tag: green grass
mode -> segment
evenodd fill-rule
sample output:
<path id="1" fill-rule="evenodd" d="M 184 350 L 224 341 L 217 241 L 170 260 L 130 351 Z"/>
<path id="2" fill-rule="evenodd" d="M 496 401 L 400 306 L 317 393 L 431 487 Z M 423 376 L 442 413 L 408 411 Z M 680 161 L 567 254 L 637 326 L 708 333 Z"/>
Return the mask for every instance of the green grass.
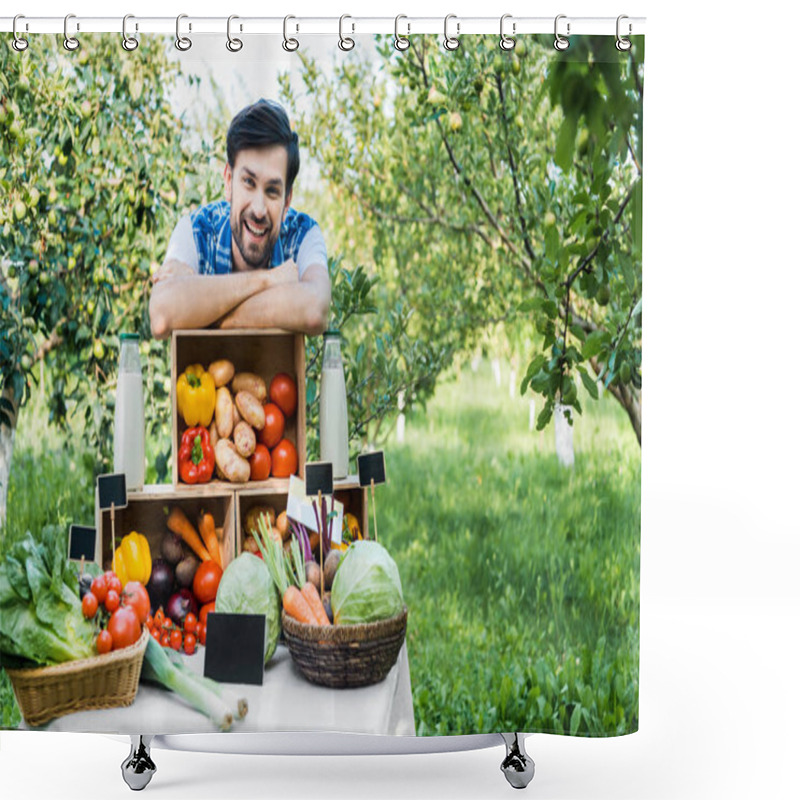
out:
<path id="1" fill-rule="evenodd" d="M 587 414 L 577 419 L 575 429 L 576 465 L 572 470 L 559 467 L 554 450 L 552 425 L 545 432 L 528 431 L 528 400 L 509 397 L 506 383 L 498 390 L 486 363 L 474 374 L 469 369 L 441 385 L 426 412 L 408 418 L 405 443 L 386 445 L 388 484 L 377 490 L 378 534 L 398 563 L 409 611 L 408 644 L 417 732 L 421 735 L 514 731 L 571 732 L 589 736 L 633 732 L 638 724 L 640 450 L 625 416 L 610 398 L 595 404 L 582 397 Z M 6 525 L 0 533 L 0 553 L 14 539 L 48 521 L 93 521 L 92 456 L 47 429 L 44 405 L 39 398 L 23 412 L 12 469 Z M 6 675 L 0 669 L 0 727 L 16 727 L 20 719 Z"/>
<path id="2" fill-rule="evenodd" d="M 640 504 L 640 451 L 628 422 L 611 399 L 586 404 L 588 414 L 575 423 L 575 470 L 560 468 L 554 453 L 552 426 L 542 433 L 528 431 L 528 402 L 496 387 L 486 365 L 476 375 L 469 371 L 441 387 L 426 412 L 408 420 L 405 444 L 386 446 L 388 482 L 377 497 L 379 534 L 398 562 L 409 611 L 408 641 L 417 734 L 456 734 L 515 730 L 608 735 L 633 731 L 638 725 L 638 608 Z"/>

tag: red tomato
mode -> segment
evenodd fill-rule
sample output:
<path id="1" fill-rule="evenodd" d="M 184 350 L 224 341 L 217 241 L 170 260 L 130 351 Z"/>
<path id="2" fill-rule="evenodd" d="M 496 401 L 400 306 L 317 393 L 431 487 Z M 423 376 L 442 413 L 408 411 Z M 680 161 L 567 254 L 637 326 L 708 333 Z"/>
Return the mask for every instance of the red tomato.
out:
<path id="1" fill-rule="evenodd" d="M 163 625 L 165 617 L 164 613 L 162 608 L 159 608 L 156 612 L 154 616 L 154 622 L 155 626 L 159 628 Z"/>
<path id="2" fill-rule="evenodd" d="M 181 631 L 175 628 L 170 635 L 170 645 L 174 650 L 178 651 L 182 648 L 183 638 Z"/>
<path id="3" fill-rule="evenodd" d="M 135 644 L 141 635 L 141 626 L 135 612 L 129 608 L 122 607 L 113 612 L 108 623 L 108 631 L 111 635 L 113 643 L 113 649 L 116 650 Z"/>
<path id="4" fill-rule="evenodd" d="M 200 610 L 199 617 L 199 623 L 203 625 L 207 625 L 207 617 L 209 613 L 213 613 L 215 610 L 215 602 L 211 602 L 202 606 Z"/>
<path id="5" fill-rule="evenodd" d="M 107 571 L 105 574 L 106 581 L 108 589 L 116 591 L 119 596 L 122 590 L 122 585 L 120 580 L 118 576 L 112 571 Z"/>
<path id="6" fill-rule="evenodd" d="M 169 632 L 173 627 L 173 622 L 171 618 L 165 617 L 161 624 L 161 628 L 165 631 Z"/>
<path id="7" fill-rule="evenodd" d="M 121 597 L 121 605 L 132 608 L 136 613 L 140 623 L 146 623 L 150 610 L 150 601 L 149 596 L 144 586 L 139 581 L 129 581 L 123 589 Z"/>
<path id="8" fill-rule="evenodd" d="M 202 562 L 196 571 L 194 576 L 192 590 L 195 597 L 201 605 L 214 601 L 222 574 L 222 568 L 212 560 Z"/>
<path id="9" fill-rule="evenodd" d="M 276 404 L 287 418 L 292 417 L 296 410 L 297 406 L 297 387 L 295 381 L 288 375 L 284 373 L 279 373 L 273 377 L 269 387 L 269 398 L 272 403 Z"/>
<path id="10" fill-rule="evenodd" d="M 105 654 L 111 651 L 113 646 L 113 642 L 112 637 L 108 630 L 102 630 L 98 635 L 95 643 L 98 654 Z"/>
<path id="11" fill-rule="evenodd" d="M 265 417 L 265 427 L 258 432 L 258 440 L 269 448 L 273 448 L 284 437 L 285 423 L 285 418 L 283 413 L 279 407 L 274 403 L 268 403 L 263 406 Z"/>
<path id="12" fill-rule="evenodd" d="M 195 653 L 197 641 L 196 636 L 192 633 L 187 633 L 184 639 L 184 650 L 187 655 L 191 655 Z"/>
<path id="13" fill-rule="evenodd" d="M 196 616 L 190 612 L 186 616 L 184 622 L 184 631 L 188 634 L 195 634 L 198 622 Z"/>
<path id="14" fill-rule="evenodd" d="M 90 590 L 95 596 L 99 604 L 100 603 L 104 603 L 108 588 L 105 575 L 100 575 L 93 579 Z"/>
<path id="15" fill-rule="evenodd" d="M 98 608 L 98 601 L 96 597 L 92 592 L 88 592 L 83 598 L 82 603 L 82 608 L 83 616 L 88 619 L 94 618 Z"/>
<path id="16" fill-rule="evenodd" d="M 198 639 L 201 645 L 205 646 L 206 642 L 206 624 L 201 624 L 199 630 L 198 635 Z"/>
<path id="17" fill-rule="evenodd" d="M 170 647 L 170 634 L 168 631 L 164 631 L 161 635 L 160 640 L 159 639 L 161 645 L 166 648 Z"/>
<path id="18" fill-rule="evenodd" d="M 266 480 L 269 478 L 271 466 L 271 459 L 268 447 L 262 443 L 258 443 L 253 454 L 249 457 L 250 471 L 250 480 L 259 481 Z"/>
<path id="19" fill-rule="evenodd" d="M 286 478 L 297 473 L 298 465 L 298 457 L 295 445 L 284 437 L 271 452 L 272 464 L 272 475 L 275 477 Z"/>
<path id="20" fill-rule="evenodd" d="M 153 616 L 148 614 L 148 615 L 145 622 L 147 627 L 149 631 L 153 631 L 155 625 Z"/>
<path id="21" fill-rule="evenodd" d="M 107 593 L 104 605 L 105 605 L 106 610 L 112 613 L 118 609 L 120 605 L 120 597 L 117 591 L 113 589 L 109 589 Z"/>

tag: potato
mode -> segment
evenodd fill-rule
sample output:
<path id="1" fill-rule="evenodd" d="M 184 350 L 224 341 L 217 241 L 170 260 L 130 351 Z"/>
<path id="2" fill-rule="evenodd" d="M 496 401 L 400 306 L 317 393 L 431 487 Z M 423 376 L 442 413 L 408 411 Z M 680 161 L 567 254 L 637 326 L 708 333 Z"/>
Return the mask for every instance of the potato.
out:
<path id="1" fill-rule="evenodd" d="M 331 587 L 342 556 L 341 551 L 335 550 L 331 550 L 325 558 L 324 563 L 324 570 L 325 586 L 330 588 Z"/>
<path id="2" fill-rule="evenodd" d="M 245 458 L 249 458 L 255 450 L 256 444 L 256 437 L 253 428 L 246 422 L 242 421 L 235 427 L 233 432 L 234 442 L 236 449 L 241 456 Z"/>
<path id="3" fill-rule="evenodd" d="M 263 429 L 265 425 L 265 415 L 263 406 L 255 396 L 249 392 L 244 390 L 236 393 L 235 398 L 235 403 L 244 421 L 257 430 Z"/>
<path id="4" fill-rule="evenodd" d="M 234 444 L 228 439 L 220 439 L 215 448 L 216 463 L 226 479 L 232 482 L 239 483 L 243 483 L 249 480 L 250 474 L 250 466 L 248 461 L 239 455 Z"/>
<path id="5" fill-rule="evenodd" d="M 278 516 L 275 525 L 276 528 L 281 535 L 284 541 L 288 539 L 291 535 L 287 513 L 284 509 Z"/>
<path id="6" fill-rule="evenodd" d="M 234 403 L 232 403 L 233 409 L 233 428 L 235 428 L 242 420 L 241 414 L 240 414 L 238 409 Z"/>
<path id="7" fill-rule="evenodd" d="M 244 391 L 249 393 L 255 397 L 259 402 L 263 403 L 267 397 L 267 388 L 265 380 L 253 373 L 245 372 L 235 374 L 233 378 L 232 389 L 235 394 Z"/>
<path id="8" fill-rule="evenodd" d="M 216 447 L 216 445 L 220 438 L 217 429 L 216 424 L 213 419 L 209 427 L 209 436 L 210 442 L 212 449 Z"/>
<path id="9" fill-rule="evenodd" d="M 233 430 L 233 403 L 229 390 L 225 387 L 220 387 L 216 393 L 215 418 L 215 423 L 220 440 L 229 438 Z"/>
<path id="10" fill-rule="evenodd" d="M 254 530 L 258 530 L 258 521 L 261 516 L 266 516 L 269 520 L 269 526 L 275 527 L 275 510 L 270 506 L 254 506 L 247 512 L 245 519 L 245 531 L 251 534 Z"/>
<path id="11" fill-rule="evenodd" d="M 224 386 L 230 382 L 234 375 L 235 371 L 234 366 L 231 361 L 225 359 L 212 362 L 207 370 L 211 375 L 217 388 Z"/>

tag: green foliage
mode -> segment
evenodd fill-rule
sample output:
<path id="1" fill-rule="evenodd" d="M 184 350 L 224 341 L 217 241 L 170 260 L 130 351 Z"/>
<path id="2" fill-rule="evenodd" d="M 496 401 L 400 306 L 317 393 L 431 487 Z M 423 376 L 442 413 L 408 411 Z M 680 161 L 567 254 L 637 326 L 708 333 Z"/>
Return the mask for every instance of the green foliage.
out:
<path id="1" fill-rule="evenodd" d="M 381 281 L 380 315 L 397 308 L 414 309 L 408 327 L 411 339 L 434 343 L 441 356 L 424 367 L 446 369 L 454 354 L 472 350 L 488 328 L 501 321 L 517 340 L 536 341 L 520 386 L 545 396 L 538 424 L 545 425 L 557 401 L 576 407 L 577 376 L 584 385 L 599 376 L 625 408 L 639 436 L 639 393 L 641 386 L 641 66 L 642 40 L 637 40 L 629 53 L 619 54 L 607 37 L 578 37 L 564 54 L 555 53 L 550 37 L 531 37 L 513 53 L 498 53 L 495 37 L 465 37 L 457 52 L 444 52 L 436 37 L 414 37 L 410 50 L 398 54 L 387 37 L 378 37 L 375 53 L 352 53 L 331 71 L 303 56 L 303 93 L 285 75 L 282 85 L 283 100 L 293 109 L 300 139 L 319 162 L 333 200 L 326 212 L 344 254 L 366 264 Z M 596 332 L 607 336 L 592 341 L 592 356 L 581 350 L 587 337 Z"/>
<path id="2" fill-rule="evenodd" d="M 398 563 L 409 613 L 408 647 L 418 735 L 515 730 L 610 735 L 634 731 L 638 724 L 640 457 L 638 445 L 623 412 L 607 394 L 587 409 L 584 423 L 575 429 L 575 448 L 582 456 L 568 474 L 559 467 L 551 436 L 528 433 L 528 403 L 497 389 L 485 365 L 476 375 L 466 369 L 457 381 L 441 384 L 424 417 L 414 413 L 407 419 L 405 444 L 387 449 L 388 482 L 377 496 L 379 536 Z"/>

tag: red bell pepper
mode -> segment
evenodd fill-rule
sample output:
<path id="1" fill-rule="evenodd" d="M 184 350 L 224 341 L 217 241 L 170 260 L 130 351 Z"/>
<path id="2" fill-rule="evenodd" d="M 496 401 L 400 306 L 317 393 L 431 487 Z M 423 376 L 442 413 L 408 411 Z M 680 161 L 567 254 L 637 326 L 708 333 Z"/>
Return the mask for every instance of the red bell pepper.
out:
<path id="1" fill-rule="evenodd" d="M 214 472 L 215 462 L 214 450 L 211 445 L 208 430 L 201 425 L 187 429 L 183 434 L 178 456 L 179 474 L 182 481 L 189 484 L 210 482 Z"/>

